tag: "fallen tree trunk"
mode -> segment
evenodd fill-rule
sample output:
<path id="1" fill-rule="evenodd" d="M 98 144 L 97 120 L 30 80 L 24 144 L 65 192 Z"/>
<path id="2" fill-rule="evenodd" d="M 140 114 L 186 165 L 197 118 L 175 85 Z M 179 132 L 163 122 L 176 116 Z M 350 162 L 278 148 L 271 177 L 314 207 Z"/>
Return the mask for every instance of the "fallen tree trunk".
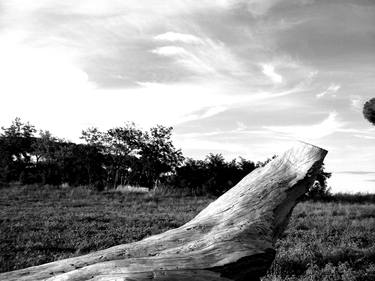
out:
<path id="1" fill-rule="evenodd" d="M 263 167 L 256 169 L 235 186 L 203 210 L 193 219 L 181 227 L 132 243 L 117 246 L 82 256 L 62 260 L 11 272 L 0 274 L 0 280 L 42 280 L 57 281 L 104 280 L 246 280 L 257 280 L 266 273 L 275 256 L 274 243 L 285 227 L 298 198 L 305 193 L 312 184 L 327 152 L 320 148 L 304 143 L 299 143 Z"/>

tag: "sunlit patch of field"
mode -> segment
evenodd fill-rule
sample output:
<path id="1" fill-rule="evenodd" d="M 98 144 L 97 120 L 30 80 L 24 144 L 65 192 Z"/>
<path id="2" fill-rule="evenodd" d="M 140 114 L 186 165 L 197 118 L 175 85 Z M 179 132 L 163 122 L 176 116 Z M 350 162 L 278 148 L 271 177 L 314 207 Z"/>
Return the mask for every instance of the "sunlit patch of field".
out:
<path id="1" fill-rule="evenodd" d="M 297 205 L 291 218 L 290 223 L 282 238 L 277 243 L 277 257 L 264 281 L 299 280 L 309 281 L 316 280 L 375 280 L 375 204 L 321 203 L 305 202 Z"/>
<path id="2" fill-rule="evenodd" d="M 87 253 L 119 244 L 132 242 L 179 226 L 192 218 L 213 199 L 206 197 L 186 197 L 149 193 L 145 194 L 139 193 L 104 192 L 100 193 L 82 187 L 74 188 L 65 188 L 27 186 L 4 189 L 0 189 L 0 271 L 8 271 Z"/>
<path id="3" fill-rule="evenodd" d="M 145 237 L 177 227 L 190 220 L 214 198 L 206 197 L 184 196 L 171 193 L 135 193 L 106 192 L 100 193 L 84 188 L 64 188 L 29 186 L 0 189 L 0 271 L 8 271 L 60 259 L 74 256 L 120 244 L 139 240 Z M 321 203 L 304 202 L 297 205 L 291 218 L 290 223 L 283 236 L 277 243 L 277 257 L 263 281 L 332 280 L 353 280 L 366 281 L 375 280 L 375 204 Z"/>

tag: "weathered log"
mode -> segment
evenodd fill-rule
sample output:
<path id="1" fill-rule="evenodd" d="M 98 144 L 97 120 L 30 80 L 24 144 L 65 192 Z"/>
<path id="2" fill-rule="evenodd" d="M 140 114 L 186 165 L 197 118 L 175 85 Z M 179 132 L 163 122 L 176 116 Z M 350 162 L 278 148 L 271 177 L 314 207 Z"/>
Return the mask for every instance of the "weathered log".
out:
<path id="1" fill-rule="evenodd" d="M 313 182 L 327 152 L 320 148 L 304 143 L 299 143 L 263 167 L 256 169 L 235 186 L 199 213 L 194 219 L 182 226 L 137 242 L 113 247 L 86 255 L 62 260 L 11 272 L 0 274 L 0 280 L 31 280 L 67 281 L 94 280 L 186 280 L 257 280 L 266 273 L 275 256 L 274 243 L 284 229 L 298 198 L 306 192 Z"/>

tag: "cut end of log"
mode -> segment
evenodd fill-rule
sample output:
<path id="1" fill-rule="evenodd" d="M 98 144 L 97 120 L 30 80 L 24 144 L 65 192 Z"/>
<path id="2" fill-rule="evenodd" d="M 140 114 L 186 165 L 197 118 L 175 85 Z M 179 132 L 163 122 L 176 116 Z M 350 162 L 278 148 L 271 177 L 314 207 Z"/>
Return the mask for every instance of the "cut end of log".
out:
<path id="1" fill-rule="evenodd" d="M 16 271 L 0 274 L 0 279 L 5 281 L 18 280 L 64 280 L 68 281 L 99 280 L 147 280 L 151 279 L 160 280 L 259 280 L 265 273 L 274 259 L 275 253 L 274 243 L 286 227 L 292 211 L 298 200 L 312 185 L 328 151 L 310 144 L 300 142 L 261 168 L 254 170 L 235 186 L 204 209 L 192 220 L 179 228 L 133 243 L 121 245 L 82 256 Z"/>

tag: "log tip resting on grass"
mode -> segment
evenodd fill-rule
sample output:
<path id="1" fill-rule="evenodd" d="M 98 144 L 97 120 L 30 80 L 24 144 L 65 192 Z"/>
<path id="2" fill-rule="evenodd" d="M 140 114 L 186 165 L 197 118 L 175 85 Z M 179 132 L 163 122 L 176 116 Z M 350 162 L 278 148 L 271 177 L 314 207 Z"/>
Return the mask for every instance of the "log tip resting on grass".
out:
<path id="1" fill-rule="evenodd" d="M 257 280 L 266 273 L 275 256 L 274 244 L 284 229 L 298 198 L 306 192 L 312 184 L 327 152 L 323 149 L 306 143 L 300 142 L 261 168 L 256 169 L 231 189 L 208 206 L 189 222 L 182 226 L 134 243 L 120 245 L 85 255 L 6 273 L 0 274 L 0 280 L 56 280 L 76 281 L 85 280 L 138 280 L 242 280 Z"/>

